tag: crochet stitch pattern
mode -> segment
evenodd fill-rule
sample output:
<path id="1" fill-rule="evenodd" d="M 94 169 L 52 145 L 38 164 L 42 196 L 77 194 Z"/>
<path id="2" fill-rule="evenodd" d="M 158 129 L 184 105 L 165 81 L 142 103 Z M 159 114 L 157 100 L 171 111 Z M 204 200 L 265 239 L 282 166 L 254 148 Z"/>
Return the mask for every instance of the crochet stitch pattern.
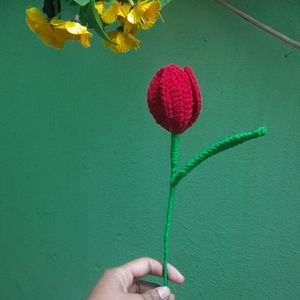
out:
<path id="1" fill-rule="evenodd" d="M 163 281 L 165 286 L 169 286 L 168 279 L 167 269 L 169 258 L 169 243 L 175 194 L 176 188 L 179 182 L 191 171 L 207 159 L 221 152 L 234 147 L 252 139 L 264 136 L 267 132 L 266 127 L 261 127 L 255 130 L 237 134 L 226 138 L 208 147 L 189 161 L 177 172 L 177 168 L 180 154 L 180 135 L 194 123 L 200 114 L 202 106 L 202 98 L 197 80 L 191 68 L 186 65 L 183 70 L 173 64 L 162 68 L 157 72 L 150 83 L 147 95 L 148 107 L 156 122 L 171 133 L 171 148 L 170 155 L 171 165 L 167 217 L 164 236 Z"/>
<path id="2" fill-rule="evenodd" d="M 200 90 L 195 77 L 190 67 L 186 66 L 183 70 L 174 64 L 159 70 L 151 81 L 147 96 L 149 109 L 156 120 L 156 122 L 169 131 L 175 133 L 181 133 L 191 126 L 195 122 L 199 115 L 202 107 Z"/>

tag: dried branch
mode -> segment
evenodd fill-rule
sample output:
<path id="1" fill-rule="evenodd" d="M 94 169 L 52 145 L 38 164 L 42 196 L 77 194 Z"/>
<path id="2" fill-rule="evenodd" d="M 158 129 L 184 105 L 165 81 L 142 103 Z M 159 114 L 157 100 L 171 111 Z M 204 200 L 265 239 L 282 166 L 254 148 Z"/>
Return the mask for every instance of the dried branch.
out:
<path id="1" fill-rule="evenodd" d="M 246 20 L 251 23 L 270 34 L 288 44 L 300 50 L 300 43 L 297 41 L 292 39 L 278 31 L 267 25 L 257 20 L 251 16 L 245 13 L 234 6 L 223 0 L 217 0 L 215 1 L 219 3 L 222 5 L 235 13 Z"/>

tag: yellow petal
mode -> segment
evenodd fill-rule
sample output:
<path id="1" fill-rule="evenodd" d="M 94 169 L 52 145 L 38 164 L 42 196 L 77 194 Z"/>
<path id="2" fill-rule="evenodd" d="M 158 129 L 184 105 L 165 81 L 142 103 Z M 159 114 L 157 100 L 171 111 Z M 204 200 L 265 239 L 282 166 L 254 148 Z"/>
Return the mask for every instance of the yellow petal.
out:
<path id="1" fill-rule="evenodd" d="M 26 20 L 29 27 L 33 32 L 37 33 L 38 36 L 43 40 L 46 45 L 51 46 L 57 48 L 63 48 L 64 44 L 64 40 L 58 40 L 54 30 L 50 23 L 42 14 L 37 8 L 33 7 L 26 10 Z"/>
<path id="2" fill-rule="evenodd" d="M 50 25 L 47 19 L 44 18 L 42 14 L 37 8 L 34 7 L 26 9 L 26 20 L 29 27 L 33 32 L 36 32 L 37 29 L 41 27 L 50 28 Z"/>
<path id="3" fill-rule="evenodd" d="M 89 36 L 93 36 L 92 35 L 88 30 L 86 26 L 84 26 L 77 22 L 75 22 L 67 21 L 65 25 L 67 31 L 72 34 L 77 35 L 85 34 Z"/>
<path id="4" fill-rule="evenodd" d="M 52 18 L 51 23 L 54 27 L 56 31 L 57 39 L 61 41 L 70 40 L 79 40 L 84 47 L 88 47 L 90 46 L 89 39 L 93 35 L 88 31 L 87 27 L 81 25 L 80 23 L 71 21 L 62 21 L 57 19 L 53 19 Z"/>
<path id="5" fill-rule="evenodd" d="M 58 17 L 55 17 L 51 19 L 50 23 L 51 25 L 56 27 L 57 28 L 65 29 L 65 26 L 66 22 L 62 20 L 57 18 Z"/>
<path id="6" fill-rule="evenodd" d="M 142 2 L 138 2 L 134 8 L 130 11 L 127 17 L 127 19 L 130 23 L 134 24 L 138 24 L 143 16 L 143 15 L 148 8 L 149 10 L 149 8 L 151 4 L 147 1 L 140 1 Z"/>
<path id="7" fill-rule="evenodd" d="M 27 19 L 33 23 L 38 24 L 47 24 L 48 22 L 48 20 L 44 18 L 44 17 L 40 11 L 35 7 L 31 7 L 31 8 L 26 9 L 26 13 Z"/>
<path id="8" fill-rule="evenodd" d="M 66 40 L 70 40 L 73 39 L 72 33 L 71 35 L 67 30 L 59 28 L 60 27 L 54 27 L 55 36 L 57 40 L 57 41 L 62 42 L 64 43 Z"/>
<path id="9" fill-rule="evenodd" d="M 141 28 L 144 29 L 148 29 L 152 26 L 153 26 L 156 21 L 159 17 L 160 9 L 160 2 L 156 1 L 154 2 L 152 2 L 150 7 L 146 10 L 143 16 L 142 21 L 140 24 Z"/>
<path id="10" fill-rule="evenodd" d="M 134 48 L 138 48 L 140 43 L 131 33 L 127 34 L 121 31 L 112 31 L 107 34 L 111 37 L 112 42 L 106 41 L 104 42 L 106 47 L 112 48 L 111 49 L 115 52 L 127 53 L 130 49 Z"/>
<path id="11" fill-rule="evenodd" d="M 124 3 L 122 7 L 123 7 L 123 15 L 118 17 L 118 18 L 120 22 L 123 26 L 123 32 L 128 33 L 135 34 L 137 33 L 139 29 L 138 25 L 128 22 L 127 17 L 132 7 L 128 4 Z"/>
<path id="12" fill-rule="evenodd" d="M 123 32 L 128 34 L 129 33 L 133 34 L 133 35 L 137 33 L 139 30 L 139 26 L 135 24 L 132 24 L 126 20 L 123 24 Z"/>
<path id="13" fill-rule="evenodd" d="M 39 36 L 43 41 L 46 45 L 51 46 L 57 48 L 63 48 L 63 43 L 58 43 L 57 40 L 53 34 L 51 35 L 50 35 L 46 33 L 41 32 L 37 34 L 39 35 Z"/>
<path id="14" fill-rule="evenodd" d="M 127 16 L 127 20 L 132 24 L 137 24 L 140 28 L 144 29 L 148 29 L 149 28 L 155 23 L 159 16 L 160 8 L 160 2 L 158 1 L 150 1 L 152 2 L 145 0 L 147 1 L 139 1 L 133 9 L 129 12 Z"/>
<path id="15" fill-rule="evenodd" d="M 99 15 L 102 15 L 104 8 L 104 3 L 101 1 L 97 2 L 96 2 L 95 6 L 97 10 Z"/>
<path id="16" fill-rule="evenodd" d="M 81 35 L 80 40 L 81 43 L 83 47 L 87 48 L 91 46 L 90 45 L 89 38 L 85 35 Z"/>
<path id="17" fill-rule="evenodd" d="M 128 4 L 127 3 L 123 3 L 122 8 L 123 16 L 126 18 L 132 7 Z"/>
<path id="18" fill-rule="evenodd" d="M 125 3 L 123 3 L 120 10 L 118 14 L 118 18 L 119 17 L 126 19 L 129 12 L 131 8 L 131 6 L 129 4 Z"/>
<path id="19" fill-rule="evenodd" d="M 38 34 L 40 38 L 44 41 L 46 45 L 51 46 L 57 48 L 63 48 L 65 41 L 70 40 L 79 40 L 84 47 L 90 47 L 89 38 L 93 35 L 88 31 L 87 27 L 81 25 L 80 23 L 71 21 L 64 21 L 57 18 L 53 18 L 50 22 L 44 18 L 41 12 L 36 8 L 30 8 L 26 10 L 26 20 L 28 25 L 32 31 Z"/>
<path id="20" fill-rule="evenodd" d="M 122 4 L 119 2 L 117 1 L 111 5 L 108 9 L 103 11 L 101 15 L 102 20 L 106 23 L 109 24 L 110 24 L 114 23 L 117 19 L 118 16 L 123 14 L 122 9 Z"/>

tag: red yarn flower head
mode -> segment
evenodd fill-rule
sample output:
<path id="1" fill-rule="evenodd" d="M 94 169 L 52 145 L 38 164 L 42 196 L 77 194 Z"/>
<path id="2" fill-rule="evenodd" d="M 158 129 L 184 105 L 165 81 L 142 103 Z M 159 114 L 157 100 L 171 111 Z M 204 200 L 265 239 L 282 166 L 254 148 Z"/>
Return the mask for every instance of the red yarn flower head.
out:
<path id="1" fill-rule="evenodd" d="M 151 82 L 147 93 L 148 105 L 150 111 L 157 123 L 169 131 L 176 134 L 184 132 L 188 128 L 195 122 L 200 113 L 202 104 L 200 90 L 195 76 L 191 68 L 186 65 L 183 70 L 176 65 L 173 64 L 162 68 L 156 73 Z"/>

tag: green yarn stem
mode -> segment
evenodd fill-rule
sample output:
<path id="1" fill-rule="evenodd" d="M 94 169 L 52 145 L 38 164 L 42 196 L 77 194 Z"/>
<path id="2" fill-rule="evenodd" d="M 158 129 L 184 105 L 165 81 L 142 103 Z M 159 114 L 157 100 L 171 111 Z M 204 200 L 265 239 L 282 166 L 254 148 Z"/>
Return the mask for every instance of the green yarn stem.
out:
<path id="1" fill-rule="evenodd" d="M 165 228 L 164 241 L 164 251 L 163 270 L 164 286 L 168 286 L 169 285 L 168 280 L 168 268 L 169 248 L 169 243 L 170 233 L 172 221 L 172 214 L 173 210 L 175 193 L 175 189 L 176 187 L 172 185 L 173 179 L 176 173 L 179 159 L 179 150 L 180 140 L 180 136 L 181 135 L 172 133 L 171 136 L 171 174 L 170 179 L 169 194 L 167 214 L 167 220 Z"/>
<path id="2" fill-rule="evenodd" d="M 249 140 L 259 137 L 264 136 L 268 130 L 264 127 L 261 127 L 255 130 L 243 133 L 236 134 L 230 137 L 224 139 L 208 147 L 204 151 L 197 155 L 192 159 L 173 177 L 172 186 L 175 187 L 180 181 L 184 177 L 192 170 L 202 162 L 207 159 L 223 151 L 243 143 Z"/>
<path id="3" fill-rule="evenodd" d="M 190 160 L 181 170 L 177 172 L 177 168 L 179 160 L 179 155 L 180 135 L 172 133 L 171 138 L 171 171 L 169 191 L 168 205 L 167 216 L 167 220 L 165 228 L 164 241 L 164 249 L 163 272 L 164 286 L 169 286 L 168 277 L 169 244 L 171 226 L 172 224 L 172 216 L 174 204 L 175 192 L 177 184 L 192 170 L 202 162 L 207 159 L 221 152 L 243 143 L 249 140 L 259 137 L 264 136 L 268 130 L 264 127 L 261 127 L 255 130 L 243 133 L 236 134 L 230 137 L 224 139 L 210 146 Z"/>

